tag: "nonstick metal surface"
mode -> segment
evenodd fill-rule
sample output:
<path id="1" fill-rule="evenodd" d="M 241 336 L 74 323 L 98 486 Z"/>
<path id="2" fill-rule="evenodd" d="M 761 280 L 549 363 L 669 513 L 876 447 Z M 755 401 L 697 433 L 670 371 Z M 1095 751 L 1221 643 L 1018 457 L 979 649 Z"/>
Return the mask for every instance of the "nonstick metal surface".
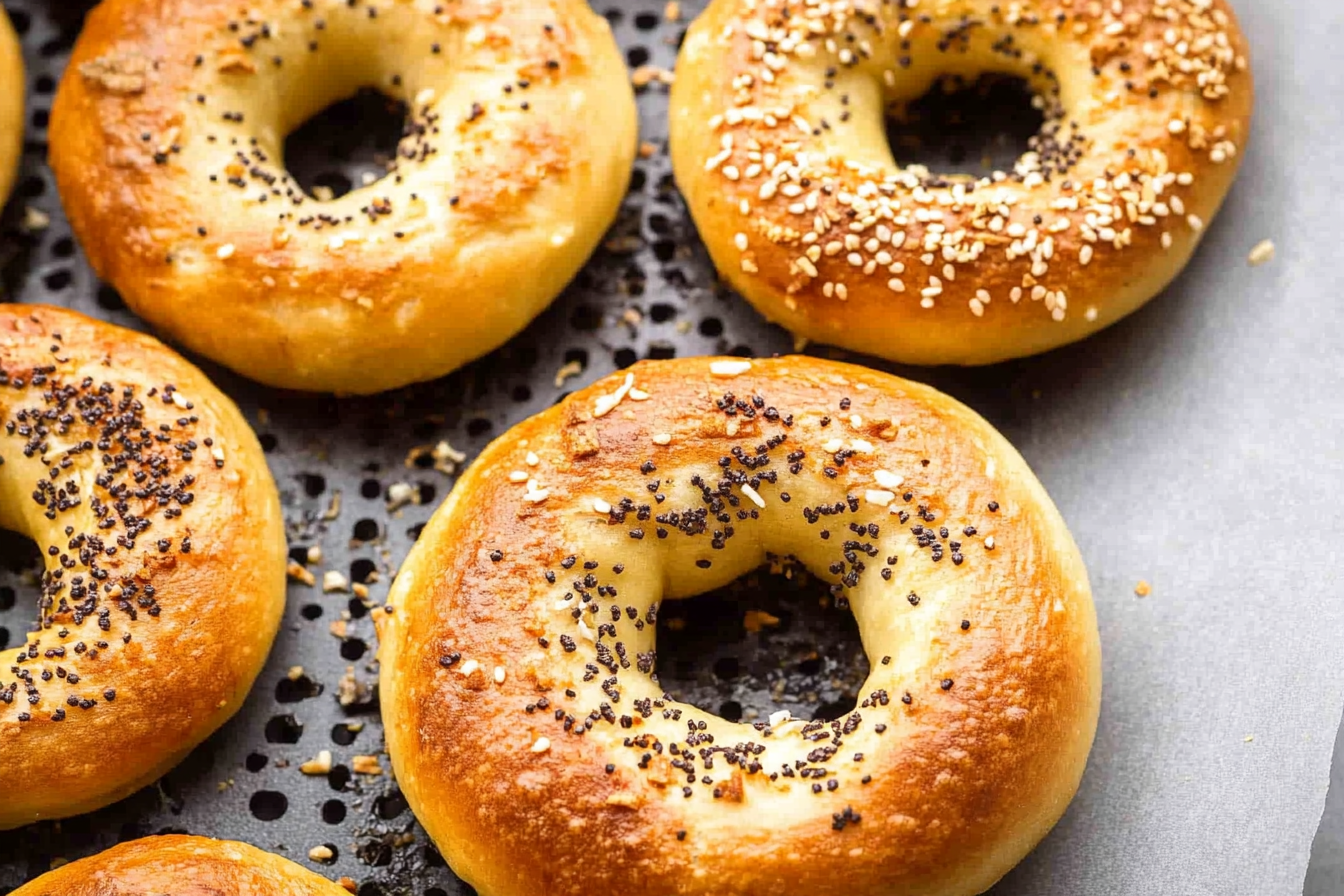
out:
<path id="1" fill-rule="evenodd" d="M 56 823 L 39 824 L 0 838 L 0 895 L 53 866 L 149 833 L 180 832 L 243 840 L 280 853 L 331 877 L 350 877 L 361 895 L 470 893 L 443 864 L 390 777 L 377 704 L 376 640 L 367 607 L 380 605 L 395 571 L 430 514 L 454 484 L 454 475 L 435 469 L 431 448 L 445 441 L 468 459 L 515 423 L 553 404 L 574 388 L 639 359 L 726 353 L 767 354 L 792 350 L 791 336 L 764 323 L 745 303 L 721 290 L 676 192 L 666 151 L 667 87 L 656 81 L 638 92 L 644 150 L 620 216 L 601 248 L 560 300 L 520 336 L 488 357 L 445 379 L 367 399 L 341 400 L 265 389 L 204 361 L 201 365 L 241 407 L 259 434 L 282 495 L 292 556 L 315 575 L 315 587 L 291 580 L 284 625 L 259 684 L 238 716 L 157 785 L 101 812 Z M 851 707 L 867 667 L 851 615 L 825 605 L 825 591 L 797 571 L 766 572 L 720 592 L 668 607 L 660 624 L 660 678 L 676 696 L 726 715 L 752 717 L 787 707 L 800 716 L 837 715 Z M 125 326 L 147 329 L 90 270 L 70 232 L 45 161 L 47 111 L 89 2 L 5 0 L 23 41 L 28 72 L 29 118 L 22 177 L 4 216 L 0 252 L 1 295 L 10 300 L 61 305 Z M 378 96 L 362 95 L 296 132 L 286 148 L 291 167 L 306 186 L 344 190 L 381 171 L 392 144 L 357 124 L 387 114 Z M 672 68 L 682 31 L 699 5 L 685 2 L 678 21 L 669 21 L 663 1 L 627 0 L 603 8 L 632 67 Z M 0 533 L 0 649 L 18 645 L 36 617 L 37 548 L 11 533 Z M 368 588 L 368 597 L 322 588 L 325 571 Z M 298 768 L 325 749 L 334 757 L 330 774 L 306 777 Z M 382 775 L 354 775 L 352 757 L 378 755 Z M 312 862 L 308 852 L 319 845 L 329 848 L 335 860 Z"/>

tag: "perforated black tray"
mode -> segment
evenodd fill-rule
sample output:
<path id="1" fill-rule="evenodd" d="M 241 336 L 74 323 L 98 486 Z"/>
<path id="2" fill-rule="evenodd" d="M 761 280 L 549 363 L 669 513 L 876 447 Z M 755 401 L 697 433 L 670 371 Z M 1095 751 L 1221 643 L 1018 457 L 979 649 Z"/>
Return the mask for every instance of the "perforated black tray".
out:
<path id="1" fill-rule="evenodd" d="M 310 566 L 319 587 L 291 583 L 284 627 L 265 671 L 240 715 L 160 783 L 105 811 L 0 836 L 0 895 L 52 867 L 146 833 L 181 831 L 243 840 L 283 854 L 332 877 L 350 877 L 361 895 L 470 893 L 446 869 L 388 776 L 353 776 L 350 760 L 382 750 L 373 659 L 374 636 L 364 603 L 350 593 L 323 593 L 320 580 L 328 569 L 368 586 L 370 605 L 386 594 L 391 574 L 454 479 L 425 456 L 407 466 L 412 450 L 446 441 L 471 458 L 493 437 L 577 387 L 635 360 L 715 353 L 768 354 L 793 350 L 793 341 L 719 286 L 676 192 L 666 152 L 666 87 L 656 83 L 639 94 L 642 137 L 654 150 L 640 161 L 619 219 L 602 248 L 556 304 L 507 347 L 443 380 L 369 399 L 349 400 L 275 392 L 203 362 L 216 382 L 239 403 L 261 436 L 282 494 L 294 558 L 304 562 L 315 547 L 323 558 Z M 853 620 L 820 600 L 825 592 L 801 579 L 763 574 L 722 593 L 667 607 L 660 621 L 659 671 L 670 692 L 730 717 L 789 708 L 799 715 L 829 715 L 845 710 L 866 670 Z M 22 179 L 0 222 L 0 297 L 64 305 L 122 325 L 143 328 L 111 289 L 96 281 L 69 232 L 45 159 L 47 110 L 89 0 L 4 0 L 23 37 L 28 72 L 29 123 Z M 1030 428 L 1026 416 L 1039 389 L 1079 376 L 1075 356 L 1013 363 L 985 371 L 918 371 L 917 376 L 960 397 L 1008 432 Z M 377 168 L 390 146 L 341 123 L 339 115 L 324 126 L 307 127 L 291 140 L 288 156 L 304 184 L 345 187 Z M 601 0 L 630 64 L 671 68 L 685 23 L 704 5 L 700 0 L 681 2 L 681 21 L 667 21 L 662 0 Z M 41 560 L 30 543 L 0 532 L 0 648 L 17 644 L 35 616 L 33 578 Z M 332 751 L 335 768 L 325 777 L 305 777 L 297 767 L 323 750 Z M 400 482 L 411 486 L 416 502 L 388 511 L 389 490 Z M 755 632 L 745 623 L 746 609 L 765 610 L 779 621 Z M 325 844 L 336 856 L 329 864 L 310 861 L 308 851 Z M 340 111 L 353 116 L 381 104 L 367 99 Z"/>
<path id="2" fill-rule="evenodd" d="M 258 432 L 281 490 L 293 557 L 305 563 L 311 547 L 321 549 L 314 588 L 291 582 L 283 630 L 260 682 L 239 716 L 160 783 L 107 810 L 59 823 L 43 823 L 0 838 L 0 894 L 49 869 L 54 861 L 84 856 L 128 838 L 171 830 L 238 839 L 284 854 L 329 876 L 353 878 L 361 895 L 465 893 L 413 819 L 390 776 L 352 775 L 351 757 L 381 753 L 383 741 L 377 706 L 374 635 L 364 602 L 350 593 L 323 593 L 322 574 L 330 569 L 369 588 L 368 604 L 376 605 L 421 527 L 454 482 L 426 455 L 406 466 L 413 449 L 445 442 L 471 457 L 506 428 L 555 402 L 569 390 L 641 358 L 718 353 L 763 354 L 791 350 L 792 340 L 721 290 L 684 214 L 665 151 L 667 88 L 657 83 L 639 93 L 643 138 L 655 151 L 639 161 L 628 197 L 606 243 L 558 303 L 508 346 L 444 380 L 369 399 L 347 400 L 269 391 L 210 364 L 201 365 L 242 407 Z M 825 592 L 804 580 L 766 574 L 722 594 L 706 596 L 665 612 L 660 634 L 660 671 L 671 692 L 732 717 L 789 708 L 799 715 L 836 715 L 851 706 L 867 667 L 851 616 L 820 604 Z M 128 327 L 145 328 L 90 271 L 70 234 L 45 160 L 47 109 L 88 3 L 7 0 L 6 6 L 22 35 L 29 72 L 29 126 L 21 181 L 3 219 L 0 255 L 3 294 L 13 300 L 61 304 Z M 348 189 L 395 147 L 346 125 L 350 116 L 376 116 L 383 101 L 363 96 L 296 134 L 289 143 L 290 164 L 306 185 Z M 605 10 L 630 64 L 672 67 L 685 20 L 668 22 L 663 3 L 644 0 Z M 0 532 L 0 648 L 16 645 L 35 616 L 33 580 L 41 562 L 34 545 Z M 325 777 L 305 777 L 297 766 L 329 749 L 335 766 Z M 389 488 L 402 482 L 412 486 L 416 502 L 388 512 Z M 754 633 L 745 629 L 746 609 L 764 610 L 780 621 Z M 307 853 L 324 844 L 337 856 L 333 862 L 312 862 Z M 48 226 L 33 231 L 29 208 L 50 217 Z"/>

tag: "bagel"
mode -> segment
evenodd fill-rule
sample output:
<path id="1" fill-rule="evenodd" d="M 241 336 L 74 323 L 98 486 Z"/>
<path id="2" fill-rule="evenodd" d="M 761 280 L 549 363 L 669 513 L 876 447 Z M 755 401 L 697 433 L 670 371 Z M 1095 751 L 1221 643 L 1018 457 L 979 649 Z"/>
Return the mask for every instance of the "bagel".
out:
<path id="1" fill-rule="evenodd" d="M 0 207 L 7 199 L 15 181 L 21 156 L 24 127 L 25 76 L 21 46 L 5 11 L 0 7 Z"/>
<path id="2" fill-rule="evenodd" d="M 981 0 L 877 3 L 873 0 L 715 0 L 687 31 L 671 99 L 671 152 L 677 180 L 710 254 L 723 276 L 768 318 L 805 337 L 905 363 L 978 365 L 1034 354 L 1083 338 L 1132 312 L 1164 288 L 1185 266 L 1232 183 L 1249 133 L 1253 89 L 1245 39 L 1226 0 L 1049 0 L 1031 4 Z M 970 79 L 989 72 L 1025 77 L 1046 122 L 1012 170 L 978 178 L 897 165 L 886 140 L 884 123 L 944 77 Z"/>
<path id="3" fill-rule="evenodd" d="M 306 390 L 369 393 L 439 376 L 503 344 L 547 305 L 580 268 L 614 218 L 628 183 L 636 147 L 636 111 L 628 75 L 607 23 L 580 0 L 254 0 L 106 0 L 90 13 L 52 107 L 50 160 L 70 222 L 93 266 L 140 315 L 182 345 L 266 384 Z M 284 137 L 326 105 L 369 85 L 408 104 L 410 113 L 390 176 L 327 202 L 308 197 L 283 166 Z"/>
<path id="4" fill-rule="evenodd" d="M 238 711 L 266 658 L 280 621 L 285 595 L 285 541 L 278 495 L 255 437 L 237 408 L 197 370 L 156 340 L 60 309 L 0 304 L 0 525 L 35 540 L 47 563 L 37 600 L 41 621 L 18 648 L 0 653 L 0 830 L 91 811 L 122 798 L 157 779 Z"/>
<path id="5" fill-rule="evenodd" d="M 1100 650 L 1086 570 L 1061 517 L 1022 459 L 992 427 L 964 406 L 929 388 L 854 366 L 793 356 L 777 360 L 697 359 L 644 363 L 600 382 L 513 429 L 485 449 L 429 523 L 398 574 L 379 624 L 382 704 L 389 753 L 407 801 L 455 872 L 484 896 L 565 895 L 616 889 L 695 896 L 839 891 L 856 896 L 958 896 L 982 892 L 1020 860 L 1058 820 L 1079 784 L 1095 730 L 1100 696 Z M 768 554 L 796 557 L 853 609 L 872 670 L 853 712 L 832 722 L 791 720 L 782 712 L 766 723 L 737 724 L 672 699 L 657 684 L 655 630 L 659 603 L 719 587 L 763 563 Z"/>
<path id="6" fill-rule="evenodd" d="M 19 888 L 10 896 L 160 896 L 167 893 L 176 896 L 350 896 L 347 890 L 290 861 L 241 843 L 178 835 L 164 835 L 124 843 L 92 857 L 64 865 Z"/>

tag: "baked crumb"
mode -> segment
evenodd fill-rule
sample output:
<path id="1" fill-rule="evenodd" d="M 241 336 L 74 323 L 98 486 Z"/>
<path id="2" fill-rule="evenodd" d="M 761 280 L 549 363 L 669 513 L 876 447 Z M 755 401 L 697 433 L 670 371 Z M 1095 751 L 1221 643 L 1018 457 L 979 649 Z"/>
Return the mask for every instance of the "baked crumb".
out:
<path id="1" fill-rule="evenodd" d="M 1252 248 L 1249 253 L 1247 259 L 1250 266 L 1255 267 L 1262 265 L 1274 259 L 1276 249 L 1275 244 L 1270 240 L 1266 239 L 1261 241 Z"/>
<path id="2" fill-rule="evenodd" d="M 566 381 L 570 378 L 580 375 L 583 371 L 583 365 L 577 360 L 567 361 L 557 371 L 554 379 L 554 383 L 557 388 L 563 387 Z"/>
<path id="3" fill-rule="evenodd" d="M 303 566 L 292 559 L 288 562 L 287 569 L 287 574 L 290 579 L 297 581 L 309 587 L 313 587 L 316 582 L 315 576 Z"/>
<path id="4" fill-rule="evenodd" d="M 383 770 L 377 757 L 372 755 L 360 755 L 352 757 L 351 768 L 356 774 L 372 776 L 377 776 L 382 774 Z"/>

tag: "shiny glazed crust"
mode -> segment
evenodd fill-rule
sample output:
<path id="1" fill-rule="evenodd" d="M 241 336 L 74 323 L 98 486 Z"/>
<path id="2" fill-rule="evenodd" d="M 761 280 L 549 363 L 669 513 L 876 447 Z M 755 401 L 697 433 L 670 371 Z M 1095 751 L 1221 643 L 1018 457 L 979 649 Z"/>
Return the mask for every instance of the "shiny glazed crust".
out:
<path id="1" fill-rule="evenodd" d="M 0 304 L 0 526 L 33 538 L 47 562 L 40 589 L 41 627 L 0 658 L 0 830 L 87 812 L 122 798 L 158 778 L 237 711 L 262 667 L 279 624 L 285 596 L 285 541 L 278 495 L 255 436 L 236 407 L 195 368 L 152 338 L 55 308 Z"/>
<path id="2" fill-rule="evenodd" d="M 24 117 L 26 80 L 20 44 L 6 13 L 0 8 L 0 207 L 7 200 L 14 183 L 20 159 L 25 122 Z"/>
<path id="3" fill-rule="evenodd" d="M 1062 519 L 1023 460 L 990 425 L 961 404 L 929 388 L 855 366 L 792 356 L 778 360 L 698 359 L 643 363 L 596 384 L 515 428 L 485 449 L 429 523 L 400 571 L 379 623 L 382 707 L 391 759 L 409 803 L 453 868 L 483 896 L 555 896 L 609 891 L 721 895 L 840 891 L 857 896 L 966 896 L 986 889 L 1029 851 L 1061 816 L 1077 788 L 1094 734 L 1100 698 L 1100 650 L 1086 570 Z M 722 586 L 770 556 L 795 556 L 853 607 L 872 670 L 853 713 L 827 725 L 772 717 L 769 723 L 735 724 L 665 697 L 653 679 L 657 604 Z"/>
<path id="4" fill-rule="evenodd" d="M 1234 179 L 1248 136 L 1254 94 L 1245 39 L 1226 0 L 1154 0 L 1007 2 L 996 0 L 928 0 L 909 10 L 902 4 L 836 0 L 824 5 L 810 0 L 715 0 L 687 32 L 672 97 L 671 148 L 677 181 L 721 275 L 769 318 L 806 337 L 910 364 L 982 364 L 1036 353 L 1085 337 L 1134 311 L 1168 284 L 1188 261 Z M 883 123 L 947 74 L 972 79 L 987 71 L 1024 76 L 1042 101 L 1047 123 L 1034 148 L 1009 172 L 945 179 L 923 168 L 899 166 L 888 146 Z"/>
<path id="5" fill-rule="evenodd" d="M 625 193 L 636 147 L 636 113 L 626 68 L 606 22 L 581 0 L 358 0 L 263 0 L 242 5 L 226 0 L 107 0 L 90 13 L 52 109 L 51 162 L 71 224 L 95 269 L 144 317 L 182 345 L 268 384 L 309 390 L 370 393 L 443 374 L 507 341 L 555 297 L 595 248 Z M 284 137 L 323 107 L 369 85 L 409 104 L 408 127 L 392 175 L 330 201 L 308 198 L 287 174 L 282 155 Z"/>
<path id="6" fill-rule="evenodd" d="M 174 835 L 151 837 L 119 845 L 100 854 L 60 867 L 19 888 L 12 896 L 229 896 L 350 896 L 346 890 L 288 860 L 241 843 L 188 836 Z"/>

